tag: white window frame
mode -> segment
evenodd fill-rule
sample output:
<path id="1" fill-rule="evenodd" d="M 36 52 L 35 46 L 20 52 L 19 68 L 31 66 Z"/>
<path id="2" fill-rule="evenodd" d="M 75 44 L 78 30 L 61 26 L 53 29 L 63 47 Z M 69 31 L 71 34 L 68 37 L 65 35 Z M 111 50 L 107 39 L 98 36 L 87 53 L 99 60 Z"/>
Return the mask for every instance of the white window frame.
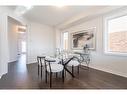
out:
<path id="1" fill-rule="evenodd" d="M 108 31 L 107 33 L 108 29 L 108 21 L 112 19 L 118 18 L 123 16 L 127 16 L 127 10 L 125 10 L 123 11 L 118 13 L 107 15 L 109 16 L 105 16 L 103 19 L 104 25 L 103 29 L 104 28 L 103 38 L 104 46 L 103 44 L 104 48 L 104 54 L 109 55 L 123 56 L 127 56 L 127 53 L 114 52 L 108 51 Z"/>

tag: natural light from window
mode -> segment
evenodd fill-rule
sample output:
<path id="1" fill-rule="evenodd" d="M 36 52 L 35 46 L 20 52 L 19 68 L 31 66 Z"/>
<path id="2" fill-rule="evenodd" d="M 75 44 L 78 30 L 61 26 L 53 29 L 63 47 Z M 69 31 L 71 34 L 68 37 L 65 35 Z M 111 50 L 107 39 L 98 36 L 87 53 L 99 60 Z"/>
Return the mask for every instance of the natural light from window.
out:
<path id="1" fill-rule="evenodd" d="M 110 19 L 109 19 L 107 23 L 108 25 L 108 33 L 107 38 L 108 36 L 108 43 L 107 41 L 108 47 L 109 48 L 107 48 L 109 52 L 123 53 L 127 53 L 127 15 L 125 16 L 121 16 L 116 18 Z"/>
<path id="2" fill-rule="evenodd" d="M 66 50 L 68 49 L 68 32 L 64 32 L 63 35 L 63 49 Z"/>

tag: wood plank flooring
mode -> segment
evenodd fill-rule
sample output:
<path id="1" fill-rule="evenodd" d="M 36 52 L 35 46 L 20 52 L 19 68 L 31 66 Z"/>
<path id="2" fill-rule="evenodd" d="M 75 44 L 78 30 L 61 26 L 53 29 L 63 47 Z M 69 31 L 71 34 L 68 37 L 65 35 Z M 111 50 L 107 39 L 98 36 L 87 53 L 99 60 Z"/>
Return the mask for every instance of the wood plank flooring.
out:
<path id="1" fill-rule="evenodd" d="M 75 68 L 75 78 L 73 78 L 67 73 L 65 78 L 65 82 L 63 84 L 62 79 L 60 74 L 59 74 L 57 79 L 55 75 L 54 74 L 53 80 L 52 89 L 127 89 L 127 78 L 126 78 L 119 76 L 108 73 L 93 69 L 88 69 L 84 67 L 81 67 L 79 76 L 77 73 Z M 10 63 L 8 65 L 9 69 L 8 70 L 9 73 L 3 76 L 0 80 L 0 89 L 50 89 L 49 86 L 49 82 L 47 85 L 45 82 L 44 72 L 43 71 L 43 76 L 41 80 L 40 75 L 38 78 L 37 69 L 37 65 L 36 63 L 30 64 L 26 66 L 23 61 L 19 60 L 21 61 Z"/>

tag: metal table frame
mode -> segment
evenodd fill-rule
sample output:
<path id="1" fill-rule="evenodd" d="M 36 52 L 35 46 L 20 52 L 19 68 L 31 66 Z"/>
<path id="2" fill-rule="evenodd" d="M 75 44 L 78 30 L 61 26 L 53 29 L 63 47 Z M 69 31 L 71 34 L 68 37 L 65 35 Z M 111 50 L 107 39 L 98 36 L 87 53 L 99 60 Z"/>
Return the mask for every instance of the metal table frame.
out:
<path id="1" fill-rule="evenodd" d="M 80 55 L 80 59 L 78 58 L 80 60 L 77 60 L 81 63 L 85 62 L 88 68 L 89 66 L 89 64 L 91 60 L 90 59 L 90 54 L 88 53 L 75 52 L 73 53 L 78 54 Z"/>

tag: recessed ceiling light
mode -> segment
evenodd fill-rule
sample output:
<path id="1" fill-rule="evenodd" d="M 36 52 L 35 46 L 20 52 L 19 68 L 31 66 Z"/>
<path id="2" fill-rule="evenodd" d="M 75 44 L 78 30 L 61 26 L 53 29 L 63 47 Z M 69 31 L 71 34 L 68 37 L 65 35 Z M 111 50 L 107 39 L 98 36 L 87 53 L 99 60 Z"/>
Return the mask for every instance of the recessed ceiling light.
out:
<path id="1" fill-rule="evenodd" d="M 65 6 L 66 5 L 59 4 L 54 6 L 57 6 L 55 7 L 61 8 Z"/>
<path id="2" fill-rule="evenodd" d="M 28 10 L 29 10 L 34 7 L 31 5 L 24 5 L 24 7 Z"/>

